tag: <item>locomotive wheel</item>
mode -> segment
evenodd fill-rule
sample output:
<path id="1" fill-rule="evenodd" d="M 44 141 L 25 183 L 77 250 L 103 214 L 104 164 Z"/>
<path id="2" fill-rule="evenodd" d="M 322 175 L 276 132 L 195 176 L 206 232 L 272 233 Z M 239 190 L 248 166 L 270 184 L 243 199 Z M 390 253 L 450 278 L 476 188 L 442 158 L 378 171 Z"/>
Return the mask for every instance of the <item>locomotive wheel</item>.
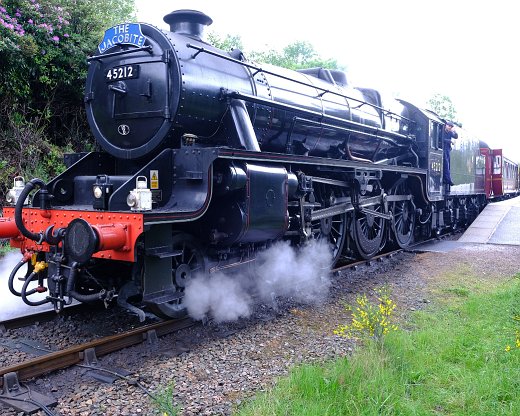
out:
<path id="1" fill-rule="evenodd" d="M 332 250 L 332 262 L 331 267 L 335 265 L 341 256 L 348 229 L 347 224 L 347 214 L 344 213 L 314 221 L 311 223 L 313 239 L 327 242 Z M 333 202 L 335 197 L 331 189 L 319 184 L 315 189 L 315 194 L 317 199 L 322 205 L 324 207 L 330 206 Z"/>
<path id="2" fill-rule="evenodd" d="M 400 248 L 407 248 L 413 240 L 416 218 L 415 220 L 416 207 L 412 200 L 397 201 L 392 203 L 391 208 L 393 216 L 393 228 L 395 241 Z M 405 181 L 401 181 L 389 192 L 393 195 L 410 195 L 411 193 Z"/>
<path id="3" fill-rule="evenodd" d="M 152 304 L 148 305 L 151 311 L 158 316 L 165 318 L 180 318 L 187 315 L 187 310 L 183 303 L 184 292 L 187 282 L 198 274 L 203 274 L 206 270 L 206 259 L 201 249 L 194 238 L 190 235 L 185 233 L 178 233 L 173 236 L 173 252 L 179 252 L 179 254 L 172 256 L 172 282 L 179 296 L 178 300 L 171 302 Z"/>
<path id="4" fill-rule="evenodd" d="M 354 214 L 352 226 L 352 233 L 358 253 L 364 259 L 370 259 L 380 251 L 383 241 L 385 226 L 385 220 L 370 213 L 365 213 L 358 211 Z M 374 211 L 382 212 L 382 208 L 381 204 L 377 204 L 369 208 Z"/>
<path id="5" fill-rule="evenodd" d="M 312 223 L 312 231 L 314 239 L 319 240 L 326 241 L 332 249 L 332 267 L 338 261 L 342 252 L 347 232 L 347 217 L 346 213 L 319 220 Z"/>

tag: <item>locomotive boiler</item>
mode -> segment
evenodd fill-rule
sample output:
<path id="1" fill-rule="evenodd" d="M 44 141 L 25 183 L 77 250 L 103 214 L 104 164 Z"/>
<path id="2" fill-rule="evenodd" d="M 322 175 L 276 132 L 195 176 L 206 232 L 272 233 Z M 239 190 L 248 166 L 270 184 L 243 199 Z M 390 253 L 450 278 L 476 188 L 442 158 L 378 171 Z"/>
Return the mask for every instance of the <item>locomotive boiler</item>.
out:
<path id="1" fill-rule="evenodd" d="M 203 41 L 204 28 L 212 22 L 203 12 L 181 9 L 164 17 L 171 30 L 162 30 L 145 23 L 123 23 L 107 30 L 96 54 L 90 58 L 84 101 L 91 130 L 103 151 L 68 156 L 68 170 L 47 183 L 35 178 L 26 183 L 19 177 L 0 223 L 0 234 L 25 254 L 9 278 L 11 292 L 31 305 L 51 302 L 58 311 L 74 299 L 82 302 L 113 299 L 144 319 L 143 304 L 159 315 L 174 317 L 184 313 L 183 297 L 186 283 L 197 275 L 230 269 L 254 262 L 257 253 L 280 239 L 299 246 L 317 238 L 329 244 L 334 262 L 373 257 L 387 245 L 407 247 L 413 242 L 472 221 L 486 202 L 484 190 L 478 186 L 458 188 L 471 192 L 449 193 L 442 185 L 442 130 L 445 120 L 404 100 L 383 100 L 377 90 L 352 87 L 343 72 L 319 68 L 295 71 L 249 61 L 240 50 L 225 52 Z M 28 270 L 22 289 L 14 288 L 15 271 L 26 263 Z M 469 139 L 464 147 L 474 161 L 478 151 Z M 30 300 L 36 292 L 49 293 L 43 301 Z M 474 168 L 462 181 L 476 181 Z"/>
<path id="2" fill-rule="evenodd" d="M 148 43 L 141 47 L 118 45 L 118 51 L 104 53 L 92 58 L 86 86 L 87 113 L 91 128 L 98 142 L 110 154 L 117 158 L 134 159 L 150 156 L 162 148 L 179 147 L 183 134 L 197 136 L 196 140 L 207 145 L 221 145 L 255 151 L 290 152 L 311 156 L 338 156 L 347 150 L 355 157 L 378 161 L 405 154 L 401 147 L 407 148 L 411 146 L 408 120 L 403 116 L 404 108 L 400 105 L 393 113 L 382 108 L 379 95 L 376 91 L 349 88 L 344 73 L 322 69 L 297 72 L 265 65 L 260 66 L 247 62 L 239 51 L 224 53 L 204 43 L 200 38 L 205 26 L 211 23 L 211 19 L 202 13 L 191 11 L 177 11 L 166 16 L 164 20 L 170 24 L 170 33 L 145 24 L 138 25 Z M 135 29 L 129 24 L 114 27 L 106 36 L 104 43 L 122 33 L 132 33 Z M 324 128 L 325 124 L 332 124 L 333 128 Z M 337 134 L 340 126 L 344 134 Z M 373 140 L 373 136 L 379 136 L 380 140 Z M 346 143 L 350 133 L 350 142 Z"/>

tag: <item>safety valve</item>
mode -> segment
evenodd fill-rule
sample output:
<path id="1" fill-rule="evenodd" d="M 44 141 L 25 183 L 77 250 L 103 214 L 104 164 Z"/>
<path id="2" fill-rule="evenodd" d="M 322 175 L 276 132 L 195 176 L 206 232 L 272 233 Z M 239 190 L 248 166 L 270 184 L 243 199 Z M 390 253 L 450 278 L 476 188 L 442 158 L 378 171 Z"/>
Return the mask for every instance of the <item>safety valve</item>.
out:
<path id="1" fill-rule="evenodd" d="M 130 192 L 127 198 L 127 204 L 131 209 L 133 211 L 146 211 L 152 209 L 152 194 L 151 190 L 147 187 L 147 178 L 144 176 L 138 176 L 136 179 L 136 188 Z"/>
<path id="2" fill-rule="evenodd" d="M 93 203 L 93 208 L 100 210 L 108 210 L 108 202 L 110 197 L 112 193 L 113 185 L 111 184 L 107 175 L 97 175 L 96 180 L 93 186 L 93 194 L 94 198 Z"/>

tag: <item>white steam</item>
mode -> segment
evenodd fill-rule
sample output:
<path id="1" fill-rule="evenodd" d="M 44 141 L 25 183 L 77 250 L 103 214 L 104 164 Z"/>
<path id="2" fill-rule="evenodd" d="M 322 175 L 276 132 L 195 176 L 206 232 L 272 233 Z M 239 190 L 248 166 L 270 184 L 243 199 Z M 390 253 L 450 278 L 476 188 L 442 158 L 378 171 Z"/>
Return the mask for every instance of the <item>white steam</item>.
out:
<path id="1" fill-rule="evenodd" d="M 331 249 L 325 244 L 313 241 L 304 247 L 298 250 L 283 242 L 277 243 L 259 255 L 256 260 L 254 270 L 229 276 L 219 272 L 207 276 L 194 278 L 186 287 L 184 302 L 191 317 L 200 320 L 206 317 L 211 317 L 217 322 L 233 321 L 242 317 L 250 317 L 256 296 L 263 302 L 274 302 L 279 297 L 291 298 L 301 303 L 313 303 L 321 301 L 326 297 L 330 284 L 329 274 L 332 261 Z"/>
<path id="2" fill-rule="evenodd" d="M 236 320 L 241 317 L 248 317 L 250 314 L 251 297 L 241 288 L 240 282 L 218 272 L 210 277 L 205 276 L 196 278 L 192 280 L 186 289 L 184 300 L 187 306 L 188 312 L 194 319 L 200 320 L 209 315 L 213 316 L 216 321 L 220 322 Z"/>
<path id="3" fill-rule="evenodd" d="M 309 303 L 320 301 L 327 295 L 330 284 L 329 275 L 332 258 L 331 251 L 326 244 L 314 240 L 298 251 L 285 242 L 278 243 L 268 250 L 260 254 L 257 260 L 257 279 L 255 283 L 256 290 L 264 301 L 280 296 L 291 297 L 300 302 Z"/>

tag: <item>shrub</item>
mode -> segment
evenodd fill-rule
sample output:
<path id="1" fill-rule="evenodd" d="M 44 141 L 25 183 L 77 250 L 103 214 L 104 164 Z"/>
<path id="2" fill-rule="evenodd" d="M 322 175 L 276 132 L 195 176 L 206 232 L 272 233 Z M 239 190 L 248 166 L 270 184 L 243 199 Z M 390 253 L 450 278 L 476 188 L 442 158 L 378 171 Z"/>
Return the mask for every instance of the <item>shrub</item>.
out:
<path id="1" fill-rule="evenodd" d="M 15 174 L 27 177 L 36 172 L 45 179 L 59 173 L 63 166 L 55 161 L 60 160 L 64 147 L 78 151 L 92 146 L 93 141 L 88 128 L 83 103 L 83 90 L 88 67 L 86 57 L 94 53 L 105 29 L 116 23 L 133 19 L 133 0 L 0 0 L 0 145 L 3 150 L 0 160 L 0 166 L 4 166 L 0 174 L 0 201 Z"/>
<path id="2" fill-rule="evenodd" d="M 351 324 L 340 325 L 334 332 L 337 335 L 344 337 L 367 336 L 373 339 L 378 343 L 382 343 L 384 336 L 390 332 L 398 329 L 397 325 L 393 322 L 393 315 L 396 305 L 394 301 L 390 299 L 388 287 L 384 287 L 376 290 L 378 303 L 370 302 L 365 294 L 357 296 L 356 301 L 357 307 L 353 308 L 347 304 L 347 310 L 351 312 L 352 320 Z"/>

